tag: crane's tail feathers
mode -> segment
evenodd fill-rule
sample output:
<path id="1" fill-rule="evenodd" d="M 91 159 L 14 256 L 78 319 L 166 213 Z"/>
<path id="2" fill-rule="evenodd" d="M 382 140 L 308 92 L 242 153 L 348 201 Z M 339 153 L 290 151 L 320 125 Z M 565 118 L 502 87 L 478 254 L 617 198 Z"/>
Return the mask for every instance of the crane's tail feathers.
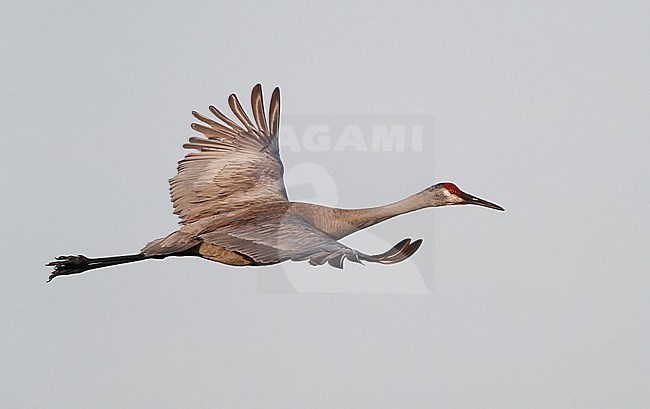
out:
<path id="1" fill-rule="evenodd" d="M 410 238 L 408 238 L 401 241 L 387 251 L 383 253 L 375 255 L 360 255 L 359 258 L 365 261 L 374 262 L 384 264 L 394 264 L 405 260 L 414 254 L 419 248 L 422 242 L 421 238 L 412 242 Z"/>
<path id="2" fill-rule="evenodd" d="M 140 254 L 99 258 L 89 258 L 82 255 L 72 256 L 58 256 L 55 261 L 48 263 L 47 266 L 53 266 L 54 270 L 49 277 L 48 282 L 59 276 L 77 274 L 90 270 L 100 268 L 127 263 L 144 260 L 151 257 Z"/>

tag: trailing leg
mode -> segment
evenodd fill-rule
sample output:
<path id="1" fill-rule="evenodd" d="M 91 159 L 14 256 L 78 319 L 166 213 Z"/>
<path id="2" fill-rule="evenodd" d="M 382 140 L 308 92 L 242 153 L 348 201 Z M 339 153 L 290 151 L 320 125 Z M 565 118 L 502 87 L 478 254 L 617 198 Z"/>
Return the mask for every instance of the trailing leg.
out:
<path id="1" fill-rule="evenodd" d="M 47 266 L 53 266 L 54 270 L 49 277 L 48 282 L 59 276 L 77 274 L 82 273 L 89 270 L 111 266 L 121 264 L 139 261 L 154 257 L 149 257 L 142 254 L 129 255 L 109 257 L 99 258 L 89 258 L 82 255 L 72 256 L 58 256 L 55 261 L 48 263 Z"/>

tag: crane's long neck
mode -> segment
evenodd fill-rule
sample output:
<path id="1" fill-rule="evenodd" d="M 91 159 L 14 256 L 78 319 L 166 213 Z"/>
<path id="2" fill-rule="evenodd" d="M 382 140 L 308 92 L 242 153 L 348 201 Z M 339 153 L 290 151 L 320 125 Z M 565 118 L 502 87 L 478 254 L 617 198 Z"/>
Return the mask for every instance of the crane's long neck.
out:
<path id="1" fill-rule="evenodd" d="M 428 207 L 434 206 L 427 197 L 425 190 L 397 202 L 382 206 L 370 208 L 356 209 L 336 209 L 335 217 L 332 223 L 327 223 L 331 226 L 321 227 L 326 232 L 337 239 L 344 237 L 359 230 L 366 228 L 396 216 Z"/>

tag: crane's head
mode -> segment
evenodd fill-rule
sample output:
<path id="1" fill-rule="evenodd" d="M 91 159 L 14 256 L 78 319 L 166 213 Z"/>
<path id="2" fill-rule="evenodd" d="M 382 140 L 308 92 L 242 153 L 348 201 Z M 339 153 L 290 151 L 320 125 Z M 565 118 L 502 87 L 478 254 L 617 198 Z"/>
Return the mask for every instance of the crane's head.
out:
<path id="1" fill-rule="evenodd" d="M 498 210 L 503 212 L 505 209 L 498 205 L 471 195 L 460 190 L 455 184 L 448 182 L 442 182 L 444 183 L 439 183 L 427 189 L 427 191 L 433 194 L 433 206 L 461 205 L 468 204 L 476 205 Z"/>

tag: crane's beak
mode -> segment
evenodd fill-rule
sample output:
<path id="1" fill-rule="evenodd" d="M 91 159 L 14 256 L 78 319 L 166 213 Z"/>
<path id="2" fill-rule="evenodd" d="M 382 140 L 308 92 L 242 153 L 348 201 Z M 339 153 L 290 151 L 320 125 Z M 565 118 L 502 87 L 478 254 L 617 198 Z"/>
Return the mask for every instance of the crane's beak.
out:
<path id="1" fill-rule="evenodd" d="M 490 202 L 471 195 L 463 192 L 459 195 L 464 201 L 457 204 L 469 204 L 481 206 L 501 211 L 505 211 L 504 208 L 496 204 Z"/>

